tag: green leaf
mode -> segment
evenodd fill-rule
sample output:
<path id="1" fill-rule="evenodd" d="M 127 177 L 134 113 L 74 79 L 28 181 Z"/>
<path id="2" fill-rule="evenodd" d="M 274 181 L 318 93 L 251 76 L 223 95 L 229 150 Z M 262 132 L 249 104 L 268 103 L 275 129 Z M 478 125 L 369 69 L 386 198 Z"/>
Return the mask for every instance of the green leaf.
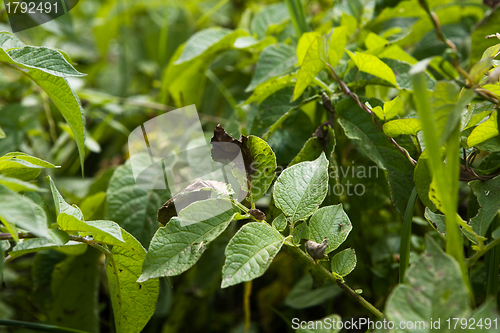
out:
<path id="1" fill-rule="evenodd" d="M 16 245 L 9 253 L 13 259 L 26 254 L 40 251 L 50 249 L 54 249 L 66 254 L 71 255 L 77 255 L 81 254 L 85 252 L 87 248 L 86 244 L 74 241 L 69 241 L 63 245 L 59 245 L 53 242 L 46 239 L 38 238 L 31 239 L 26 239 Z"/>
<path id="2" fill-rule="evenodd" d="M 275 229 L 279 231 L 283 231 L 286 229 L 288 222 L 284 214 L 281 214 L 273 220 L 272 225 Z"/>
<path id="3" fill-rule="evenodd" d="M 317 137 L 313 137 L 308 139 L 300 151 L 289 164 L 288 167 L 289 167 L 302 162 L 315 160 L 320 156 L 323 151 L 322 143 L 322 139 Z"/>
<path id="4" fill-rule="evenodd" d="M 106 271 L 108 279 L 111 300 L 117 332 L 130 333 L 140 332 L 148 322 L 154 312 L 159 292 L 159 283 L 158 279 L 154 279 L 147 281 L 137 281 L 141 274 L 143 263 L 146 257 L 146 251 L 139 242 L 131 235 L 122 229 L 122 237 L 125 242 L 123 245 L 114 245 L 111 251 L 111 256 L 108 256 L 106 263 Z"/>
<path id="5" fill-rule="evenodd" d="M 413 188 L 413 165 L 392 145 L 387 137 L 374 123 L 370 116 L 363 111 L 351 99 L 342 99 L 336 106 L 336 110 L 339 117 L 339 121 L 347 136 L 351 139 L 355 139 L 361 141 L 361 147 L 367 154 L 370 159 L 380 168 L 386 171 L 387 178 L 392 202 L 396 211 L 403 215 L 409 198 Z"/>
<path id="6" fill-rule="evenodd" d="M 245 281 L 250 281 L 263 275 L 280 249 L 284 242 L 284 237 L 277 231 L 265 223 L 253 222 L 244 225 L 234 236 L 228 244 L 225 251 L 226 259 L 222 272 L 222 281 L 221 288 L 225 288 Z"/>
<path id="7" fill-rule="evenodd" d="M 0 184 L 0 221 L 5 225 L 9 232 L 16 241 L 18 240 L 17 232 L 15 226 L 32 233 L 37 236 L 46 238 L 50 240 L 51 238 L 47 228 L 46 220 L 47 218 L 43 209 L 28 198 L 24 197 L 4 186 Z"/>
<path id="8" fill-rule="evenodd" d="M 328 280 L 320 287 L 313 289 L 313 277 L 309 274 L 307 274 L 294 285 L 284 301 L 285 305 L 294 309 L 304 309 L 319 305 L 341 293 L 341 289 L 335 284 Z"/>
<path id="9" fill-rule="evenodd" d="M 470 224 L 475 232 L 484 237 L 491 223 L 496 216 L 498 216 L 500 208 L 500 176 L 498 176 L 493 179 L 486 181 L 481 181 L 479 180 L 470 182 L 469 185 L 477 198 L 480 208 L 477 215 L 470 220 Z"/>
<path id="10" fill-rule="evenodd" d="M 393 120 L 388 122 L 383 125 L 383 130 L 386 135 L 390 137 L 396 137 L 403 134 L 416 135 L 421 129 L 421 125 L 419 120 L 415 118 L 406 118 L 404 119 L 399 119 Z"/>
<path id="11" fill-rule="evenodd" d="M 243 104 L 249 104 L 255 102 L 260 103 L 268 97 L 273 94 L 282 89 L 286 87 L 295 85 L 296 72 L 279 77 L 273 78 L 267 81 L 258 85 L 254 90 L 252 94 Z"/>
<path id="12" fill-rule="evenodd" d="M 267 34 L 276 26 L 281 26 L 282 24 L 290 19 L 288 10 L 284 3 L 278 3 L 266 6 L 260 11 L 255 15 L 251 22 L 250 28 L 251 32 L 259 38 L 263 38 Z"/>
<path id="13" fill-rule="evenodd" d="M 55 168 L 57 167 L 50 163 L 35 157 L 33 157 L 24 153 L 16 152 L 12 152 L 0 157 L 0 174 L 3 174 L 4 176 L 16 178 L 25 181 L 29 181 L 34 179 L 38 177 L 42 168 Z"/>
<path id="14" fill-rule="evenodd" d="M 36 191 L 45 192 L 46 190 L 42 188 L 40 188 L 34 184 L 29 182 L 26 182 L 16 178 L 11 177 L 7 177 L 0 175 L 0 184 L 4 185 L 5 186 L 14 191 L 19 192 Z"/>
<path id="15" fill-rule="evenodd" d="M 473 130 L 467 139 L 467 143 L 468 147 L 472 147 L 478 145 L 487 141 L 499 135 L 499 131 L 497 119 L 498 115 L 498 112 L 493 112 L 489 118 L 489 119 L 479 125 L 475 128 Z"/>
<path id="16" fill-rule="evenodd" d="M 315 212 L 309 221 L 309 239 L 319 243 L 326 237 L 328 242 L 328 247 L 325 252 L 325 255 L 336 249 L 346 240 L 352 228 L 351 221 L 343 209 L 342 204 L 337 205 L 322 207 Z"/>
<path id="17" fill-rule="evenodd" d="M 356 266 L 357 262 L 357 258 L 354 249 L 348 248 L 334 255 L 331 261 L 331 267 L 332 271 L 343 277 L 346 276 L 353 271 Z"/>
<path id="18" fill-rule="evenodd" d="M 305 56 L 298 73 L 293 98 L 295 100 L 301 96 L 304 91 L 324 67 L 326 59 L 327 53 L 327 49 L 326 42 L 324 38 L 325 37 L 317 36 L 310 45 Z"/>
<path id="19" fill-rule="evenodd" d="M 321 37 L 321 34 L 317 32 L 307 32 L 303 34 L 302 34 L 299 39 L 296 51 L 297 56 L 298 64 L 300 67 L 302 65 L 305 57 L 309 48 L 313 42 L 314 42 L 317 37 Z"/>
<path id="20" fill-rule="evenodd" d="M 290 222 L 293 224 L 298 221 L 306 218 L 316 211 L 318 206 L 324 199 L 327 193 L 328 187 L 328 160 L 323 152 L 319 158 L 311 162 L 303 162 L 290 167 L 283 171 L 276 181 L 273 196 L 276 206 L 281 209 L 286 216 L 290 217 Z"/>
<path id="21" fill-rule="evenodd" d="M 46 92 L 60 111 L 72 130 L 78 147 L 82 171 L 83 173 L 85 132 L 84 127 L 84 114 L 79 100 L 65 78 L 67 76 L 79 76 L 83 75 L 75 70 L 64 58 L 58 51 L 49 49 L 44 47 L 31 47 L 27 46 L 19 47 L 22 43 L 12 35 L 6 32 L 0 32 L 0 61 L 11 64 L 22 73 L 27 76 Z M 15 49 L 9 49 L 13 47 L 18 47 Z"/>
<path id="22" fill-rule="evenodd" d="M 50 285 L 51 295 L 49 306 L 47 306 L 47 313 L 52 324 L 90 332 L 99 332 L 99 313 L 97 310 L 99 306 L 99 298 L 98 300 L 100 281 L 99 266 L 100 252 L 92 248 L 88 248 L 84 255 L 76 256 L 69 256 L 61 262 L 55 265 L 51 275 Z"/>
<path id="23" fill-rule="evenodd" d="M 364 53 L 353 53 L 347 50 L 349 56 L 359 70 L 375 76 L 387 81 L 391 83 L 395 86 L 398 86 L 394 73 L 390 67 L 383 62 L 376 56 Z"/>
<path id="24" fill-rule="evenodd" d="M 6 135 L 2 128 L 0 126 L 0 139 L 2 139 L 6 137 Z"/>
<path id="25" fill-rule="evenodd" d="M 418 260 L 411 265 L 406 274 L 404 284 L 400 284 L 396 287 L 388 298 L 385 313 L 388 319 L 394 321 L 397 328 L 400 322 L 417 321 L 424 319 L 440 320 L 442 325 L 449 318 L 463 318 L 468 314 L 469 308 L 467 289 L 461 277 L 461 271 L 456 261 L 441 250 L 435 241 L 427 236 L 426 241 L 426 252 L 420 256 Z M 428 324 L 422 332 L 432 332 Z"/>
<path id="26" fill-rule="evenodd" d="M 342 321 L 341 316 L 334 314 L 328 316 L 318 320 L 314 321 L 308 321 L 304 329 L 299 323 L 301 322 L 296 322 L 300 327 L 295 331 L 298 333 L 340 333 L 341 329 L 342 325 L 340 324 Z M 298 318 L 293 318 L 296 319 Z"/>
<path id="27" fill-rule="evenodd" d="M 147 256 L 144 262 L 143 271 L 138 281 L 142 282 L 152 278 L 164 276 L 173 276 L 178 275 L 187 270 L 197 262 L 210 242 L 216 238 L 227 228 L 229 224 L 238 212 L 235 208 L 228 210 L 222 210 L 221 214 L 213 217 L 213 210 L 220 201 L 219 199 L 209 199 L 195 202 L 185 208 L 179 213 L 179 217 L 172 218 L 168 224 L 164 227 L 159 228 L 151 241 Z M 182 226 L 181 221 L 187 222 Z M 203 219 L 204 215 L 209 218 Z"/>
<path id="28" fill-rule="evenodd" d="M 83 221 L 84 217 L 80 209 L 76 205 L 72 206 L 67 203 L 61 195 L 58 190 L 55 184 L 50 176 L 47 177 L 48 181 L 49 179 L 51 191 L 52 193 L 57 215 L 62 214 L 70 215 L 74 217 L 78 220 Z"/>
<path id="29" fill-rule="evenodd" d="M 485 36 L 493 34 L 498 32 L 498 23 L 500 20 L 500 10 L 497 6 L 490 14 L 486 16 L 476 25 L 474 30 L 471 34 L 471 40 L 470 45 L 473 45 L 470 50 L 470 57 L 469 64 L 471 65 L 477 63 L 481 58 L 484 50 L 498 43 L 498 39 L 494 38 L 485 38 Z"/>
<path id="30" fill-rule="evenodd" d="M 382 108 L 378 106 L 371 110 L 375 113 L 378 118 L 385 121 L 391 119 L 395 117 L 402 112 L 403 112 L 404 108 L 404 103 L 402 99 L 398 96 L 392 100 L 385 103 L 384 102 L 383 110 Z"/>
<path id="31" fill-rule="evenodd" d="M 223 44 L 232 45 L 236 39 L 232 30 L 218 27 L 213 27 L 198 32 L 192 35 L 185 44 L 181 54 L 174 64 L 178 65 L 191 60 L 202 55 L 206 52 L 214 51 L 210 48 L 219 48 Z"/>
<path id="32" fill-rule="evenodd" d="M 115 170 L 109 182 L 106 195 L 105 219 L 114 221 L 140 241 L 144 246 L 148 245 L 159 225 L 157 221 L 157 211 L 170 197 L 168 191 L 164 190 L 146 190 L 136 185 L 131 166 L 130 161 L 129 161 Z M 164 182 L 163 176 L 155 181 L 159 182 Z"/>
<path id="33" fill-rule="evenodd" d="M 281 75 L 287 70 L 295 65 L 297 61 L 294 48 L 286 44 L 278 43 L 266 47 L 260 54 L 252 80 L 245 91 L 252 91 L 259 85 L 274 77 Z"/>
<path id="34" fill-rule="evenodd" d="M 61 77 L 79 77 L 87 75 L 77 71 L 63 56 L 59 51 L 45 47 L 23 46 L 25 47 L 11 49 L 7 51 L 8 54 L 12 60 L 18 64 L 22 64 L 24 68 L 28 67 L 40 70 L 48 74 Z"/>
<path id="35" fill-rule="evenodd" d="M 424 216 L 433 227 L 434 229 L 444 236 L 446 233 L 446 225 L 445 216 L 440 214 L 437 214 L 433 212 L 428 208 L 430 207 L 426 207 Z"/>
<path id="36" fill-rule="evenodd" d="M 500 317 L 493 298 L 489 298 L 479 307 L 475 309 L 471 317 L 477 325 L 474 328 L 474 332 L 481 333 L 485 333 L 489 332 L 493 333 L 498 330 L 495 323 L 498 321 L 496 319 Z M 484 325 L 488 320 L 491 325 Z M 480 321 L 483 326 L 479 326 Z M 470 319 L 469 322 L 473 322 Z"/>
<path id="37" fill-rule="evenodd" d="M 328 61 L 331 66 L 335 67 L 343 56 L 344 52 L 347 42 L 348 31 L 347 27 L 343 26 L 335 27 L 330 40 L 330 44 L 328 52 Z"/>
<path id="38" fill-rule="evenodd" d="M 259 105 L 251 127 L 251 133 L 258 136 L 262 136 L 280 121 L 285 121 L 281 118 L 290 116 L 291 109 L 298 105 L 299 101 L 294 102 L 290 102 L 293 91 L 293 88 L 289 87 L 280 90 L 268 97 Z"/>
<path id="39" fill-rule="evenodd" d="M 57 223 L 60 229 L 70 233 L 75 232 L 79 232 L 81 236 L 91 235 L 95 241 L 111 245 L 123 245 L 122 232 L 120 226 L 116 223 L 112 221 L 101 220 L 95 221 L 82 221 L 71 215 L 64 213 L 60 213 L 57 217 Z"/>
<path id="40" fill-rule="evenodd" d="M 251 135 L 248 137 L 247 144 L 253 159 L 251 166 L 251 171 L 249 179 L 251 186 L 251 203 L 255 202 L 264 195 L 265 195 L 275 177 L 276 163 L 276 157 L 270 146 L 263 140 L 255 136 Z"/>

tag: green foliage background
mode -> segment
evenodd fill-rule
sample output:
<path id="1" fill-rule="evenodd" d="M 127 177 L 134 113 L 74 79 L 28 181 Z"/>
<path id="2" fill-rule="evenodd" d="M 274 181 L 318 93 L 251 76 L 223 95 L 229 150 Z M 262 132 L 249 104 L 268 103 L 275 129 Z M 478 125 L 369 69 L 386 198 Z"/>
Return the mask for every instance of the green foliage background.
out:
<path id="1" fill-rule="evenodd" d="M 339 320 L 377 317 L 341 287 L 348 285 L 393 321 L 438 318 L 497 318 L 500 252 L 500 176 L 499 95 L 500 7 L 487 6 L 476 0 L 261 1 L 239 0 L 199 1 L 82 0 L 68 15 L 14 35 L 5 32 L 0 35 L 0 190 L 1 252 L 5 254 L 0 293 L 0 318 L 46 324 L 93 332 L 289 332 L 292 318 L 308 321 L 331 316 Z M 197 245 L 200 238 L 187 239 L 176 218 L 158 230 L 157 211 L 170 197 L 166 191 L 144 190 L 135 185 L 127 148 L 128 133 L 144 122 L 170 110 L 195 103 L 208 139 L 219 122 L 234 139 L 247 134 L 252 154 L 265 153 L 261 160 L 283 172 L 252 180 L 254 193 L 244 205 L 264 211 L 267 223 L 258 221 L 236 207 L 217 221 L 208 220 L 200 227 L 209 245 L 183 261 L 161 247 L 168 239 Z M 233 274 L 239 247 L 270 258 L 244 274 Z M 320 242 L 328 236 L 328 261 L 313 261 L 306 253 L 305 240 Z M 352 190 L 357 183 L 363 185 L 364 195 L 335 194 L 336 184 Z M 185 214 L 206 210 L 210 202 L 187 207 Z M 291 188 L 296 177 L 310 177 L 304 188 Z M 1 11 L 0 30 L 10 31 L 6 11 Z M 260 198 L 273 182 L 274 190 Z M 252 240 L 252 232 L 263 236 Z"/>

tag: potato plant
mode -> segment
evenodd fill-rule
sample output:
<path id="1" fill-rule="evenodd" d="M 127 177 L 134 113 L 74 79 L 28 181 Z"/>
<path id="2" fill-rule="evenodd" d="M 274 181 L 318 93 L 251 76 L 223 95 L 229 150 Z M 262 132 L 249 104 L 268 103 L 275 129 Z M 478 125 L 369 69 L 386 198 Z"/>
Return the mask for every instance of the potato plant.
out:
<path id="1" fill-rule="evenodd" d="M 0 224 L 0 270 L 3 282 L 0 292 L 0 330 L 66 332 L 371 332 L 498 331 L 500 245 L 500 6 L 497 1 L 372 0 L 368 1 L 228 1 L 100 2 L 88 0 L 53 21 L 18 33 L 0 32 Z M 193 105 L 197 108 L 211 163 L 222 163 L 225 182 L 193 180 L 177 195 L 168 181 L 165 188 L 140 186 L 129 135 L 140 127 L 151 155 L 138 158 L 144 163 L 155 164 L 144 124 L 170 111 Z M 243 157 L 238 169 L 229 164 L 235 151 L 218 143 L 230 143 Z M 179 211 L 177 197 L 191 200 Z M 239 181 L 228 186 L 226 170 Z"/>

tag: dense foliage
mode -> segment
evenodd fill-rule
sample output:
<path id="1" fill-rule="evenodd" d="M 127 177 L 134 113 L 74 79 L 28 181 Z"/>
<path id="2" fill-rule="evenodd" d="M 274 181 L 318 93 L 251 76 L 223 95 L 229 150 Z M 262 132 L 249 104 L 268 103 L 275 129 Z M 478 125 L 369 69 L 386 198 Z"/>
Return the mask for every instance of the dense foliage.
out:
<path id="1" fill-rule="evenodd" d="M 500 7 L 497 2 L 432 0 L 249 1 L 146 1 L 82 0 L 70 13 L 37 27 L 12 35 L 4 9 L 0 37 L 0 250 L 5 260 L 1 260 L 0 323 L 19 333 L 27 330 L 13 326 L 32 324 L 31 329 L 60 330 L 65 327 L 87 332 L 294 332 L 296 319 L 310 321 L 324 318 L 346 322 L 363 318 L 398 322 L 425 321 L 424 329 L 374 329 L 378 332 L 431 332 L 430 322 L 440 320 L 442 333 L 474 328 L 476 332 L 497 332 L 500 253 L 500 59 Z M 163 214 L 172 196 L 169 190 L 147 189 L 137 185 L 128 147 L 128 135 L 145 122 L 171 110 L 195 104 L 208 142 L 231 142 L 243 150 L 246 174 L 241 184 L 249 194 L 240 202 L 230 194 L 227 208 L 214 215 L 221 196 L 232 193 L 229 188 L 208 187 L 213 198 L 193 202 L 172 217 Z M 315 330 L 302 327 L 297 332 L 340 332 L 336 329 Z"/>

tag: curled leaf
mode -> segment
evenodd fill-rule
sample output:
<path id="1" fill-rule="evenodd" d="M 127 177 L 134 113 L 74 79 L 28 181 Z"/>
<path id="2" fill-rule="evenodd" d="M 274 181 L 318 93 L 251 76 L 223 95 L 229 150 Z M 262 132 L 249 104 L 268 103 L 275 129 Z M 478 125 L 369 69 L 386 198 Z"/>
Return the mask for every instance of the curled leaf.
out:
<path id="1" fill-rule="evenodd" d="M 316 260 L 323 259 L 325 256 L 325 252 L 328 246 L 328 242 L 326 237 L 325 237 L 322 242 L 321 244 L 315 242 L 311 240 L 309 240 L 305 243 L 305 247 L 307 251 L 312 258 Z"/>

